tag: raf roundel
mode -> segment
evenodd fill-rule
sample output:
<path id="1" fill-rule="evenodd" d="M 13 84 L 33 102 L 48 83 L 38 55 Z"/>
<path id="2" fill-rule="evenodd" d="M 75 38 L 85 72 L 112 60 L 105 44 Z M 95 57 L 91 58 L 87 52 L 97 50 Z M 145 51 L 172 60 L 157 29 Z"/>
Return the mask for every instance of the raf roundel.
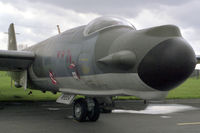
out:
<path id="1" fill-rule="evenodd" d="M 52 82 L 52 84 L 56 85 L 57 83 L 56 79 L 54 77 L 53 72 L 49 71 L 49 76 Z"/>

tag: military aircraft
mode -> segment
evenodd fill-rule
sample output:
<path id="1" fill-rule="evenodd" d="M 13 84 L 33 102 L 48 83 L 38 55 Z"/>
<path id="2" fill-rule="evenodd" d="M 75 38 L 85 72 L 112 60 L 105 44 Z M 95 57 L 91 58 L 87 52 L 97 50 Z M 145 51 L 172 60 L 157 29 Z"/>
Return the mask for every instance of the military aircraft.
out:
<path id="1" fill-rule="evenodd" d="M 197 62 L 195 54 L 192 48 L 182 36 L 178 27 L 173 25 L 166 25 L 138 30 L 130 23 L 123 19 L 114 17 L 105 16 L 97 18 L 92 21 L 88 24 L 68 30 L 21 51 L 17 51 L 17 47 L 14 27 L 14 23 L 10 25 L 8 32 L 9 37 L 8 42 L 8 50 L 0 50 L 0 70 L 9 71 L 11 77 L 15 82 L 15 87 L 21 87 L 41 90 L 41 91 L 61 92 L 62 94 L 57 100 L 57 102 L 67 104 L 73 104 L 73 111 L 74 119 L 80 122 L 87 120 L 92 121 L 98 120 L 101 107 L 112 106 L 112 96 L 135 96 L 145 100 L 163 99 L 167 95 L 168 91 L 176 87 L 186 80 L 193 71 Z M 74 99 L 76 95 L 83 95 L 85 98 Z"/>

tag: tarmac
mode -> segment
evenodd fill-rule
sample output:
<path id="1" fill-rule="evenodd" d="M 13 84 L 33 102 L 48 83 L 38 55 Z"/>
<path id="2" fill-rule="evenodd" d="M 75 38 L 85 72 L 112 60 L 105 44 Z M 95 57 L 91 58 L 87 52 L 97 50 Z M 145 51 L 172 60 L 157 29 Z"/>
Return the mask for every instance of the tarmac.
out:
<path id="1" fill-rule="evenodd" d="M 54 102 L 4 102 L 0 103 L 1 107 L 0 112 L 0 133 L 179 133 L 200 133 L 200 99 L 194 99 L 186 100 L 169 100 L 157 103 L 151 103 L 143 110 L 138 111 L 133 107 L 139 106 L 138 101 L 116 101 L 116 109 L 112 113 L 106 114 L 101 114 L 100 119 L 96 122 L 86 122 L 80 123 L 74 120 L 72 116 L 72 107 Z M 139 103 L 143 103 L 140 100 Z"/>

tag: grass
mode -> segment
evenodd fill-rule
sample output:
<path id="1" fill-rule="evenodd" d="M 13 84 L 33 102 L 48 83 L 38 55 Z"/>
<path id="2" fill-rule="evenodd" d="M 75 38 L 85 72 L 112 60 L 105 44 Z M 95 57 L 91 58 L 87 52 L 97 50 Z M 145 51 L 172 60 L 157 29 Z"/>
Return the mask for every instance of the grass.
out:
<path id="1" fill-rule="evenodd" d="M 31 90 L 29 89 L 25 90 L 22 88 L 15 88 L 14 85 L 11 89 L 11 85 L 10 78 L 6 73 L 7 72 L 0 72 L 0 101 L 54 101 L 62 94 L 60 93 L 56 94 L 56 95 L 49 92 L 44 93 L 38 90 Z M 169 93 L 167 97 L 169 99 L 185 99 L 200 98 L 200 79 L 192 78 L 190 78 L 183 83 L 183 84 L 171 91 Z M 117 99 L 138 99 L 138 98 L 131 96 L 118 96 Z M 31 91 L 34 92 L 30 95 L 27 94 Z"/>
<path id="2" fill-rule="evenodd" d="M 182 84 L 178 87 L 171 91 L 169 93 L 167 97 L 167 98 L 172 99 L 183 99 L 183 98 L 185 99 L 200 98 L 200 79 L 192 78 L 187 79 L 183 84 Z"/>

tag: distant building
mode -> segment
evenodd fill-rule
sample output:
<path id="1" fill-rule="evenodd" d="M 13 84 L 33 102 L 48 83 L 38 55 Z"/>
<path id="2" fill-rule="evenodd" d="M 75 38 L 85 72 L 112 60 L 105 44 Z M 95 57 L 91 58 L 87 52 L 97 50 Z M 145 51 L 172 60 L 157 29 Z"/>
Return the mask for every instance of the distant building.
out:
<path id="1" fill-rule="evenodd" d="M 197 69 L 196 68 L 190 76 L 191 77 L 196 77 L 198 79 L 199 78 L 200 70 Z"/>

